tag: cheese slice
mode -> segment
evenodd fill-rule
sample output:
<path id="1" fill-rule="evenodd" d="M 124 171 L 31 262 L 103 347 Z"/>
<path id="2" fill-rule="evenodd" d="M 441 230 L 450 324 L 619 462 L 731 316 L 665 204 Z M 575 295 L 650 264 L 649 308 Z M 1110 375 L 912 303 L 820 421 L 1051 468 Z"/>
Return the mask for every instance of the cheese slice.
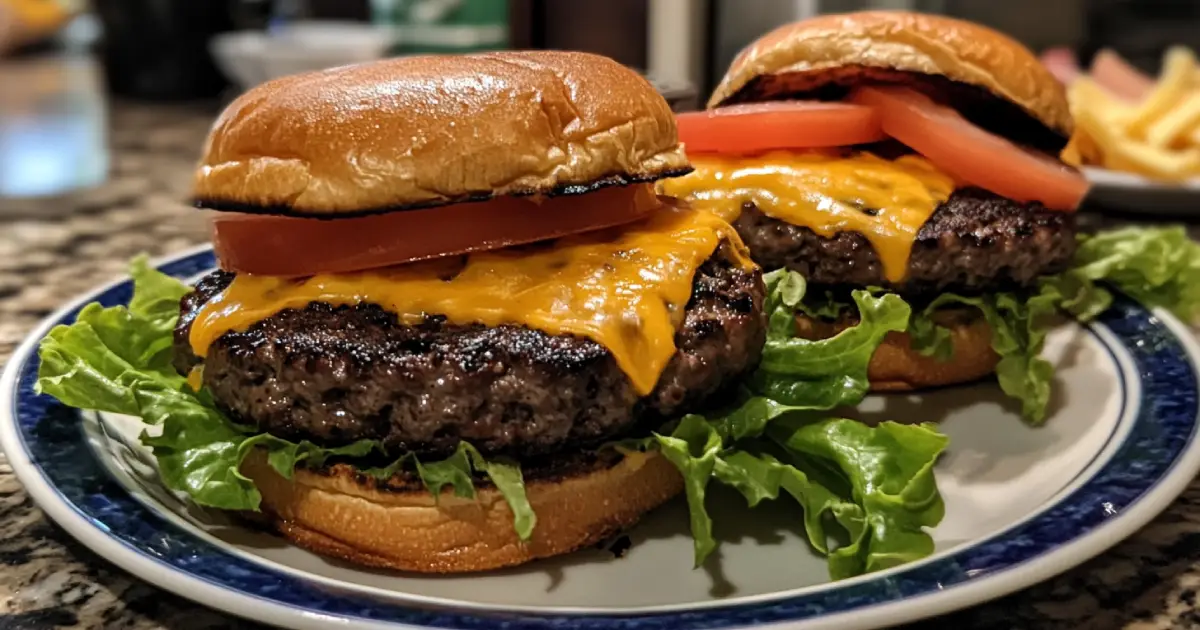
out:
<path id="1" fill-rule="evenodd" d="M 737 219 L 745 203 L 750 202 L 768 216 L 808 229 L 828 239 L 840 232 L 858 232 L 873 245 L 888 281 L 901 282 L 905 275 L 912 246 L 922 225 L 956 188 L 956 181 L 919 156 L 907 155 L 890 161 L 868 153 L 807 152 L 774 152 L 748 157 L 692 156 L 694 171 L 687 176 L 660 181 L 660 189 L 666 194 L 688 201 L 694 207 L 711 211 L 731 222 Z"/>
<path id="2" fill-rule="evenodd" d="M 198 392 L 200 391 L 203 385 L 203 365 L 198 365 L 191 368 L 186 378 L 187 384 L 193 391 Z"/>
<path id="3" fill-rule="evenodd" d="M 607 348 L 641 395 L 650 393 L 675 352 L 674 335 L 684 318 L 695 272 L 724 239 L 729 241 L 736 264 L 746 269 L 755 268 L 732 226 L 714 214 L 666 206 L 645 220 L 626 226 L 564 238 L 550 244 L 496 251 L 354 273 L 320 275 L 298 279 L 238 274 L 226 289 L 202 306 L 191 327 L 190 342 L 197 356 L 204 356 L 212 343 L 224 333 L 244 329 L 283 310 L 320 302 L 342 305 L 374 303 L 396 314 L 401 323 L 418 324 L 428 315 L 443 315 L 453 324 L 520 325 L 555 335 L 574 335 L 591 339 Z"/>

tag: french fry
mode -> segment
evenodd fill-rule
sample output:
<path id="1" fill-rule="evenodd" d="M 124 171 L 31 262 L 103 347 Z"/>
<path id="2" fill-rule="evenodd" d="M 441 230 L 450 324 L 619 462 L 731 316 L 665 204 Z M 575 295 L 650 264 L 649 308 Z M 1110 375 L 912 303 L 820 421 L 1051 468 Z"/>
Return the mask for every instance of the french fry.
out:
<path id="1" fill-rule="evenodd" d="M 1069 90 L 1069 100 L 1072 105 L 1073 109 L 1085 107 L 1093 111 L 1098 111 L 1101 117 L 1111 122 L 1124 126 L 1131 120 L 1135 112 L 1134 108 L 1116 97 L 1090 78 L 1080 78 L 1073 83 Z"/>
<path id="2" fill-rule="evenodd" d="M 1068 94 L 1077 129 L 1060 157 L 1066 162 L 1075 165 L 1089 165 L 1139 174 L 1152 179 L 1175 182 L 1200 177 L 1200 66 L 1191 50 L 1174 46 L 1164 57 L 1163 69 L 1156 83 L 1141 88 L 1145 96 L 1139 100 L 1131 97 L 1131 93 L 1114 93 L 1112 85 L 1124 84 L 1113 79 L 1132 73 L 1132 68 L 1110 50 L 1103 64 L 1093 64 L 1093 70 L 1106 68 L 1109 75 L 1107 84 L 1100 75 L 1082 76 L 1071 83 Z"/>
<path id="3" fill-rule="evenodd" d="M 1177 138 L 1200 122 L 1200 91 L 1193 91 L 1184 98 L 1175 108 L 1168 111 L 1160 118 L 1149 125 L 1146 131 L 1146 140 L 1149 145 L 1160 148 L 1166 148 Z"/>
<path id="4" fill-rule="evenodd" d="M 1083 107 L 1076 115 L 1076 122 L 1082 132 L 1091 137 L 1100 148 L 1100 165 L 1111 169 L 1131 172 L 1166 181 L 1181 181 L 1200 173 L 1200 147 L 1193 147 L 1184 151 L 1163 150 L 1118 134 L 1119 129 L 1107 123 L 1092 110 Z"/>
<path id="5" fill-rule="evenodd" d="M 1144 139 L 1147 128 L 1156 120 L 1164 115 L 1181 101 L 1191 85 L 1191 79 L 1196 69 L 1196 60 L 1191 51 L 1181 47 L 1173 47 L 1166 53 L 1163 71 L 1157 85 L 1137 109 L 1128 126 L 1129 134 Z"/>

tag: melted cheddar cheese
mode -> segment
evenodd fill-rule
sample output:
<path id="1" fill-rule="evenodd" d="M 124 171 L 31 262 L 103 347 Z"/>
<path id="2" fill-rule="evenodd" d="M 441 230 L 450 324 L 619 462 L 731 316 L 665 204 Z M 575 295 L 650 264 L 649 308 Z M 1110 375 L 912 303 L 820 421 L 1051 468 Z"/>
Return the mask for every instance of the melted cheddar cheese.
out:
<path id="1" fill-rule="evenodd" d="M 198 392 L 200 391 L 203 385 L 203 365 L 198 365 L 191 368 L 186 378 L 187 384 L 193 391 Z"/>
<path id="2" fill-rule="evenodd" d="M 650 217 L 632 225 L 560 239 L 552 244 L 479 253 L 465 256 L 352 273 L 320 275 L 297 279 L 237 274 L 228 287 L 203 306 L 191 327 L 190 342 L 197 356 L 204 356 L 212 343 L 226 332 L 244 329 L 286 308 L 302 308 L 312 301 L 340 305 L 375 303 L 396 314 L 403 324 L 417 324 L 428 315 L 444 315 L 452 324 L 521 325 L 555 335 L 570 334 L 588 338 L 606 347 L 640 394 L 649 394 L 675 351 L 674 336 L 685 314 L 695 271 L 726 238 L 738 264 L 747 269 L 754 268 L 733 228 L 714 214 L 664 207 Z"/>
<path id="3" fill-rule="evenodd" d="M 899 282 L 904 278 L 911 249 L 921 226 L 956 187 L 955 181 L 921 157 L 908 155 L 890 161 L 868 153 L 839 154 L 815 152 L 775 152 L 749 157 L 692 157 L 694 171 L 687 176 L 660 181 L 660 191 L 687 201 L 694 207 L 707 210 L 731 222 L 737 219 L 745 202 L 751 202 L 764 214 L 797 226 L 807 227 L 823 237 L 833 237 L 839 232 L 859 232 L 873 245 L 888 281 Z"/>

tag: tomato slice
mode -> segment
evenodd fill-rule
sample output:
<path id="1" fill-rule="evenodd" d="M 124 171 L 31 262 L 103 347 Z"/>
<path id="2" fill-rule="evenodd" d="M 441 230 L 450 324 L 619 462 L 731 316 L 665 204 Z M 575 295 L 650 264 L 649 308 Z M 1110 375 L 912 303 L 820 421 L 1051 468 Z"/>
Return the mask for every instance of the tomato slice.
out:
<path id="1" fill-rule="evenodd" d="M 689 153 L 753 154 L 772 150 L 831 147 L 875 142 L 885 138 L 878 115 L 870 108 L 848 103 L 808 101 L 779 101 L 727 106 L 712 110 L 677 114 L 677 125 L 680 139 Z"/>
<path id="2" fill-rule="evenodd" d="M 354 271 L 533 242 L 627 223 L 643 217 L 662 205 L 650 184 L 606 188 L 584 194 L 536 199 L 532 197 L 501 197 L 492 200 L 355 218 L 311 219 L 220 212 L 213 215 L 211 227 L 215 251 L 222 268 L 238 272 L 282 276 L 301 276 Z"/>
<path id="3" fill-rule="evenodd" d="M 962 181 L 984 188 L 999 195 L 1023 202 L 1039 201 L 1049 208 L 1060 210 L 1075 210 L 1085 195 L 1089 186 L 1082 175 L 1053 158 L 1024 149 L 969 122 L 953 109 L 936 103 L 922 93 L 903 87 L 866 86 L 854 89 L 850 97 L 853 102 L 878 108 L 884 132 L 924 156 L 941 169 Z"/>

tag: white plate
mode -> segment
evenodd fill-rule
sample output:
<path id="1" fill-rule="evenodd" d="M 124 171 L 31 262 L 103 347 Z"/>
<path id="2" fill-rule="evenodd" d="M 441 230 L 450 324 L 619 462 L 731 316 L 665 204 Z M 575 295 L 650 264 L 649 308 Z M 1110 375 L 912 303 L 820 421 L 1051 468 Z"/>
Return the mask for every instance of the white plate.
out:
<path id="1" fill-rule="evenodd" d="M 1092 186 L 1087 199 L 1103 207 L 1147 215 L 1200 216 L 1200 178 L 1178 183 L 1160 182 L 1139 175 L 1092 167 L 1084 168 L 1084 174 Z"/>
<path id="2" fill-rule="evenodd" d="M 126 281 L 101 289 L 48 319 L 18 350 L 0 382 L 0 444 L 34 500 L 70 533 L 105 557 L 155 585 L 230 613 L 290 628 L 490 628 L 502 621 L 509 630 L 731 628 L 787 623 L 794 628 L 875 628 L 926 617 L 994 598 L 1047 578 L 1093 556 L 1135 531 L 1168 505 L 1200 470 L 1200 450 L 1195 448 L 1198 409 L 1197 348 L 1186 328 L 1168 316 L 1120 301 L 1090 329 L 1068 324 L 1052 334 L 1046 354 L 1059 368 L 1053 414 L 1045 428 L 1028 429 L 993 384 L 986 383 L 919 396 L 870 397 L 857 412 L 864 417 L 940 421 L 952 444 L 937 473 L 948 514 L 934 533 L 938 551 L 932 558 L 893 570 L 830 584 L 824 564 L 795 533 L 796 511 L 780 505 L 748 511 L 739 497 L 717 495 L 711 505 L 723 545 L 719 556 L 700 570 L 690 569 L 692 549 L 683 503 L 668 504 L 631 532 L 632 547 L 623 559 L 595 549 L 498 573 L 477 576 L 427 577 L 361 569 L 309 554 L 272 535 L 246 529 L 219 513 L 195 509 L 160 487 L 151 460 L 136 442 L 137 423 L 127 418 L 78 413 L 32 392 L 38 340 L 55 324 L 69 322 L 83 302 L 123 303 L 132 288 Z M 210 249 L 165 262 L 164 271 L 187 278 L 212 266 Z"/>

